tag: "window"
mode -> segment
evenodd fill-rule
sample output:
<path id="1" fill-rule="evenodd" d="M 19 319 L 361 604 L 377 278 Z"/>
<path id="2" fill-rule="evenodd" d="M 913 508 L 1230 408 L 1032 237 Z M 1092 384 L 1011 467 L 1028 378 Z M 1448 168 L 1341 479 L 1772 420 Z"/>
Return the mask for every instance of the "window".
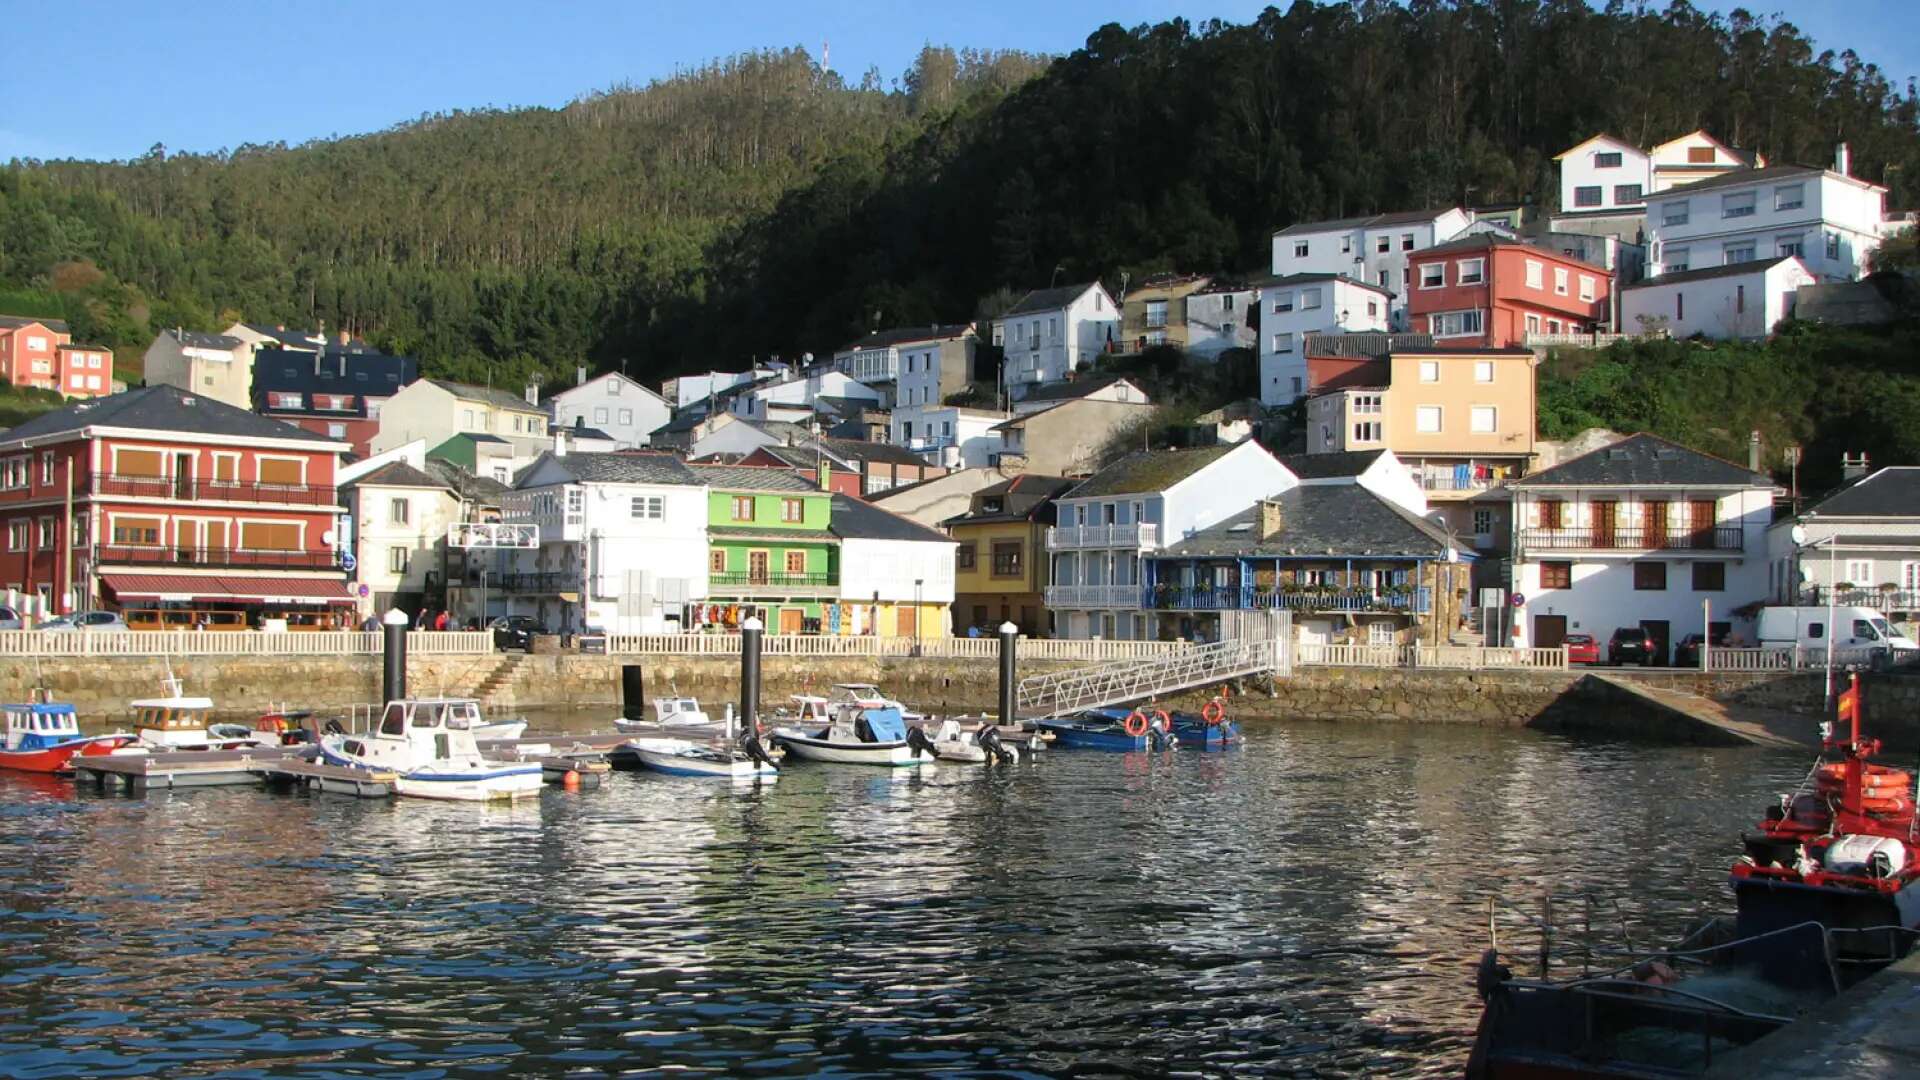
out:
<path id="1" fill-rule="evenodd" d="M 1391 237 L 1383 235 L 1377 239 L 1376 246 L 1376 252 L 1383 254 L 1388 253 L 1391 249 Z"/>
<path id="2" fill-rule="evenodd" d="M 1542 562 L 1540 568 L 1540 586 L 1541 590 L 1566 589 L 1572 588 L 1572 563 L 1566 561 Z"/>
<path id="3" fill-rule="evenodd" d="M 1643 187 L 1639 184 L 1622 184 L 1614 186 L 1614 203 L 1629 205 L 1641 202 L 1643 197 Z"/>
<path id="4" fill-rule="evenodd" d="M 805 575 L 807 571 L 807 556 L 805 551 L 799 550 L 788 550 L 784 556 L 784 568 L 786 573 L 790 575 Z"/>
<path id="5" fill-rule="evenodd" d="M 1675 298 L 1675 317 L 1676 321 L 1685 320 L 1684 301 L 1684 294 L 1680 293 L 1676 293 Z"/>
<path id="6" fill-rule="evenodd" d="M 1866 589 L 1875 586 L 1872 560 L 1845 560 L 1844 565 L 1844 582 L 1856 588 Z"/>
<path id="7" fill-rule="evenodd" d="M 1364 421 L 1353 424 L 1353 442 L 1376 442 L 1381 440 L 1383 436 L 1381 421 Z"/>
<path id="8" fill-rule="evenodd" d="M 1667 563 L 1659 561 L 1640 561 L 1634 563 L 1634 590 L 1639 591 L 1664 591 L 1667 586 Z"/>
<path id="9" fill-rule="evenodd" d="M 727 570 L 727 553 L 725 549 L 715 549 L 710 551 L 709 558 L 709 572 L 715 574 L 724 574 Z"/>
<path id="10" fill-rule="evenodd" d="M 1562 267 L 1556 267 L 1553 274 L 1554 284 L 1554 291 L 1556 295 L 1565 296 L 1569 291 L 1569 271 Z"/>
<path id="11" fill-rule="evenodd" d="M 956 547 L 956 571 L 971 571 L 975 569 L 976 563 L 976 548 L 972 542 L 963 542 Z"/>
<path id="12" fill-rule="evenodd" d="M 1736 314 L 1744 313 L 1745 309 L 1745 287 L 1743 283 L 1736 286 Z"/>
<path id="13" fill-rule="evenodd" d="M 1476 535 L 1489 536 L 1493 533 L 1494 525 L 1494 516 L 1492 510 L 1484 508 L 1475 508 L 1472 514 L 1473 531 Z"/>
<path id="14" fill-rule="evenodd" d="M 1475 381 L 1479 383 L 1490 383 L 1494 381 L 1494 363 L 1489 360 L 1482 360 L 1474 362 L 1474 371 Z"/>
<path id="15" fill-rule="evenodd" d="M 50 451 L 41 453 L 41 485 L 50 486 L 54 481 L 54 465 L 55 455 Z"/>
<path id="16" fill-rule="evenodd" d="M 1145 303 L 1145 325 L 1149 327 L 1163 327 L 1167 325 L 1168 304 L 1167 300 L 1152 300 Z"/>
<path id="17" fill-rule="evenodd" d="M 1692 565 L 1692 587 L 1694 591 L 1725 591 L 1725 563 L 1714 561 L 1712 562 L 1697 562 Z"/>
<path id="18" fill-rule="evenodd" d="M 1599 168 L 1616 168 L 1622 165 L 1622 154 L 1618 152 L 1599 152 L 1594 155 L 1594 167 Z"/>
<path id="19" fill-rule="evenodd" d="M 1525 332 L 1530 335 L 1540 333 L 1542 325 L 1540 315 L 1528 313 L 1525 317 Z"/>
<path id="20" fill-rule="evenodd" d="M 1379 306 L 1377 301 L 1370 299 L 1367 302 L 1367 315 L 1371 318 L 1377 317 L 1379 313 Z"/>
<path id="21" fill-rule="evenodd" d="M 37 523 L 37 547 L 43 550 L 52 550 L 55 546 L 54 525 L 55 519 L 51 517 L 41 517 Z"/>
<path id="22" fill-rule="evenodd" d="M 1732 265 L 1752 261 L 1756 258 L 1756 244 L 1752 239 L 1729 244 L 1724 247 L 1723 261 L 1725 265 Z"/>
<path id="23" fill-rule="evenodd" d="M 1416 431 L 1422 433 L 1439 433 L 1442 429 L 1442 411 L 1441 406 L 1423 405 L 1416 408 Z"/>
<path id="24" fill-rule="evenodd" d="M 781 502 L 782 515 L 781 520 L 785 523 L 800 523 L 805 521 L 805 507 L 804 500 L 797 498 L 783 498 Z"/>
<path id="25" fill-rule="evenodd" d="M 1479 335 L 1483 332 L 1483 316 L 1480 310 L 1473 310 L 1437 313 L 1429 316 L 1429 332 L 1435 337 Z"/>
<path id="26" fill-rule="evenodd" d="M 1419 362 L 1419 381 L 1425 383 L 1437 383 L 1440 378 L 1439 363 L 1435 360 L 1424 360 Z"/>
<path id="27" fill-rule="evenodd" d="M 410 507 L 409 500 L 405 498 L 390 498 L 388 519 L 391 524 L 404 525 L 409 523 L 410 515 Z"/>
<path id="28" fill-rule="evenodd" d="M 738 521 L 754 521 L 754 499 L 750 496 L 733 496 L 731 502 L 731 520 Z"/>
<path id="29" fill-rule="evenodd" d="M 618 424 L 625 426 L 633 424 L 633 411 L 628 408 L 623 408 L 618 411 Z"/>
<path id="30" fill-rule="evenodd" d="M 1599 207 L 1603 200 L 1603 189 L 1599 184 L 1589 186 L 1579 186 L 1575 188 L 1575 207 Z"/>
<path id="31" fill-rule="evenodd" d="M 1341 254 L 1350 254 L 1352 250 L 1352 240 L 1351 236 L 1343 236 L 1341 239 Z"/>
<path id="32" fill-rule="evenodd" d="M 1309 254 L 1309 242 L 1305 241 L 1296 241 L 1294 245 L 1294 257 L 1299 258 L 1306 258 Z"/>
<path id="33" fill-rule="evenodd" d="M 608 407 L 596 407 L 593 411 L 593 423 L 597 425 L 602 425 L 609 422 L 610 413 Z"/>
<path id="34" fill-rule="evenodd" d="M 1293 311 L 1293 294 L 1290 290 L 1274 293 L 1272 309 L 1274 314 L 1282 314 Z"/>
<path id="35" fill-rule="evenodd" d="M 1722 206 L 1723 220 L 1754 215 L 1755 211 L 1755 192 L 1748 191 L 1725 194 L 1722 198 Z"/>
<path id="36" fill-rule="evenodd" d="M 161 521 L 156 518 L 124 517 L 114 517 L 112 521 L 112 541 L 117 544 L 148 545 L 157 545 L 159 541 Z"/>
<path id="37" fill-rule="evenodd" d="M 1401 251 L 1413 251 L 1415 240 L 1413 233 L 1402 233 L 1400 240 Z"/>
<path id="38" fill-rule="evenodd" d="M 1549 530 L 1562 528 L 1564 519 L 1564 504 L 1562 500 L 1552 499 L 1543 499 L 1538 504 L 1538 517 L 1541 528 Z"/>
<path id="39" fill-rule="evenodd" d="M 1796 234 L 1791 236 L 1781 236 L 1776 238 L 1776 255 L 1781 256 L 1790 256 L 1797 257 L 1801 255 L 1803 250 L 1802 238 Z"/>
<path id="40" fill-rule="evenodd" d="M 21 551 L 26 550 L 29 537 L 29 523 L 24 520 L 10 521 L 8 527 L 8 550 L 13 551 Z"/>
<path id="41" fill-rule="evenodd" d="M 1480 259 L 1460 260 L 1456 265 L 1456 282 L 1461 285 L 1478 284 L 1484 282 L 1484 260 Z"/>
<path id="42" fill-rule="evenodd" d="M 389 558 L 388 565 L 388 570 L 390 574 L 403 575 L 408 572 L 410 564 L 410 548 L 395 546 L 388 549 Z"/>
<path id="43" fill-rule="evenodd" d="M 1019 577 L 1023 571 L 1023 557 L 1024 545 L 1018 541 L 1010 542 L 995 542 L 993 546 L 993 561 L 992 576 L 997 577 Z"/>
<path id="44" fill-rule="evenodd" d="M 1353 396 L 1352 403 L 1352 411 L 1357 414 L 1378 415 L 1382 408 L 1382 397 L 1378 394 L 1362 394 Z"/>
<path id="45" fill-rule="evenodd" d="M 1840 259 L 1840 235 L 1835 232 L 1826 232 L 1825 237 L 1825 257 L 1829 259 Z"/>
<path id="46" fill-rule="evenodd" d="M 1663 224 L 1668 227 L 1688 225 L 1690 218 L 1690 204 L 1688 200 L 1683 199 L 1665 203 L 1662 207 Z"/>
<path id="47" fill-rule="evenodd" d="M 346 425 L 343 423 L 327 423 L 327 434 L 329 438 L 341 439 L 346 437 Z"/>
<path id="48" fill-rule="evenodd" d="M 1476 405 L 1470 407 L 1470 431 L 1474 433 L 1494 433 L 1497 429 L 1497 407 L 1489 405 Z"/>
<path id="49" fill-rule="evenodd" d="M 1777 186 L 1774 193 L 1775 211 L 1781 211 L 1800 209 L 1804 204 L 1804 190 L 1801 184 Z"/>
<path id="50" fill-rule="evenodd" d="M 1436 288 L 1444 286 L 1444 263 L 1435 262 L 1420 265 L 1420 287 L 1424 289 L 1429 288 Z"/>
<path id="51" fill-rule="evenodd" d="M 1272 351 L 1276 353 L 1291 353 L 1293 349 L 1294 334 L 1286 332 L 1276 332 L 1273 336 L 1273 346 Z"/>
<path id="52" fill-rule="evenodd" d="M 664 519 L 664 497 L 657 495 L 638 495 L 631 498 L 630 509 L 630 517 L 634 520 L 642 520 L 659 521 Z"/>
<path id="53" fill-rule="evenodd" d="M 1525 263 L 1525 283 L 1528 288 L 1539 290 L 1544 290 L 1544 265 L 1536 260 L 1528 259 Z"/>
<path id="54" fill-rule="evenodd" d="M 1690 249 L 1685 247 L 1667 249 L 1664 265 L 1664 272 L 1671 273 L 1685 272 L 1690 266 Z"/>
<path id="55" fill-rule="evenodd" d="M 1716 164 L 1716 155 L 1712 146 L 1704 147 L 1689 147 L 1687 153 L 1687 160 L 1689 164 Z"/>
<path id="56" fill-rule="evenodd" d="M 1321 291 L 1318 287 L 1302 289 L 1300 295 L 1300 306 L 1302 310 L 1315 310 L 1321 306 Z"/>
<path id="57" fill-rule="evenodd" d="M 302 548 L 300 526 L 294 523 L 272 522 L 241 522 L 240 527 L 240 545 L 242 549 L 252 551 L 296 551 Z"/>

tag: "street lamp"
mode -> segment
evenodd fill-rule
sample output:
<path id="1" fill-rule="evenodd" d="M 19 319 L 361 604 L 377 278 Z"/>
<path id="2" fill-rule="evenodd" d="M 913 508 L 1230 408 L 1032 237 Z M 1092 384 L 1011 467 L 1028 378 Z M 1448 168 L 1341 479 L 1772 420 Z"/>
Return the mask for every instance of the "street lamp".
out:
<path id="1" fill-rule="evenodd" d="M 1828 600 L 1828 618 L 1825 626 L 1826 654 L 1823 710 L 1832 711 L 1834 691 L 1833 671 L 1835 626 L 1837 614 L 1837 589 L 1836 546 L 1837 534 L 1808 543 L 1805 527 L 1796 523 L 1790 530 L 1789 536 L 1796 546 L 1796 562 L 1800 561 L 1800 552 L 1808 548 L 1826 547 L 1829 555 L 1829 576 L 1826 585 Z M 1800 567 L 1798 576 L 1803 584 L 1806 580 L 1805 567 Z"/>

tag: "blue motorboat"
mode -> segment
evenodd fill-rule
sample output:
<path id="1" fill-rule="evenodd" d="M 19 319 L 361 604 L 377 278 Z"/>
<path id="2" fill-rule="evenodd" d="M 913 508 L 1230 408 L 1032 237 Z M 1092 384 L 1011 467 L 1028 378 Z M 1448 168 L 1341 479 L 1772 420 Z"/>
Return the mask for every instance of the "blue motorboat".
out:
<path id="1" fill-rule="evenodd" d="M 1240 738 L 1237 728 L 1222 717 L 1218 724 L 1210 724 L 1203 715 L 1103 707 L 1091 709 L 1067 716 L 1037 720 L 1034 725 L 1042 731 L 1052 734 L 1056 745 L 1065 748 L 1092 749 L 1114 752 L 1137 752 L 1170 748 L 1168 730 L 1175 745 L 1192 749 L 1219 750 L 1237 744 Z"/>
<path id="2" fill-rule="evenodd" d="M 1217 723 L 1209 723 L 1203 714 L 1175 712 L 1170 714 L 1173 722 L 1173 732 L 1181 748 L 1211 751 L 1227 749 L 1241 742 L 1241 735 L 1236 725 L 1222 714 Z"/>

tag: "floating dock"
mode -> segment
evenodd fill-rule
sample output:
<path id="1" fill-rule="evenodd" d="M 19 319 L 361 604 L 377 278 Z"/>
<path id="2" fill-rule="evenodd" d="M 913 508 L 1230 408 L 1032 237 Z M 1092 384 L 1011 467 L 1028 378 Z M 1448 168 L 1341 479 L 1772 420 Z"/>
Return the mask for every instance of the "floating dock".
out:
<path id="1" fill-rule="evenodd" d="M 118 789 L 135 794 L 156 790 L 219 786 L 238 786 L 258 783 L 264 769 L 296 759 L 303 747 L 255 748 L 240 750 L 183 751 L 79 756 L 72 759 L 77 781 L 91 781 L 102 790 Z"/>
<path id="2" fill-rule="evenodd" d="M 262 767 L 257 771 L 271 787 L 297 787 L 312 791 L 350 795 L 363 798 L 387 798 L 395 795 L 397 774 L 333 765 L 296 757 Z"/>

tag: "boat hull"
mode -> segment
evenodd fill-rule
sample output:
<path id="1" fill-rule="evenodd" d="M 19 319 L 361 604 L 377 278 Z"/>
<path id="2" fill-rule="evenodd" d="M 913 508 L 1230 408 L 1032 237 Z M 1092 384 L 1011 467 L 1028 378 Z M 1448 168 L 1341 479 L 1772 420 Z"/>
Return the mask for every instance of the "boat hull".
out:
<path id="1" fill-rule="evenodd" d="M 492 723 L 477 726 L 472 729 L 475 739 L 496 740 L 518 739 L 523 736 L 528 726 L 528 720 L 515 720 Z"/>
<path id="2" fill-rule="evenodd" d="M 71 759 L 76 756 L 93 756 L 109 754 L 132 740 L 125 736 L 84 737 L 55 745 L 29 750 L 0 750 L 0 769 L 24 772 L 53 774 L 72 771 Z"/>
<path id="3" fill-rule="evenodd" d="M 1237 728 L 1231 721 L 1224 721 L 1217 725 L 1207 725 L 1202 721 L 1192 724 L 1176 724 L 1174 734 L 1182 748 L 1210 751 L 1225 750 L 1237 744 L 1242 740 Z"/>
<path id="4" fill-rule="evenodd" d="M 448 801 L 478 802 L 509 801 L 538 796 L 543 783 L 543 771 L 540 765 L 494 765 L 461 771 L 438 771 L 422 769 L 401 772 L 341 753 L 337 747 L 323 741 L 320 758 L 328 764 L 361 770 L 370 773 L 394 776 L 394 790 L 399 795 Z"/>
<path id="5" fill-rule="evenodd" d="M 1818 885 L 1769 877 L 1737 875 L 1731 878 L 1737 906 L 1736 937 L 1748 938 L 1813 921 L 1831 930 L 1868 930 L 1881 927 L 1920 927 L 1920 883 L 1912 883 L 1893 893 L 1831 885 Z M 1915 935 L 1892 930 L 1876 932 L 1836 934 L 1833 941 L 1836 954 L 1847 958 L 1892 961 L 1902 958 L 1911 950 Z M 1759 963 L 1776 979 L 1783 977 L 1779 968 L 1787 963 L 1794 972 L 1803 968 L 1797 957 L 1787 957 L 1777 948 L 1748 958 Z M 1858 963 L 1844 967 L 1864 975 Z"/>
<path id="6" fill-rule="evenodd" d="M 666 751 L 636 748 L 635 753 L 642 765 L 649 769 L 666 775 L 743 780 L 772 778 L 778 775 L 777 770 L 750 760 L 734 760 L 730 761 L 688 756 L 684 751 Z"/>
<path id="7" fill-rule="evenodd" d="M 773 739 L 795 757 L 818 762 L 898 767 L 933 767 L 935 760 L 916 750 L 904 740 L 887 742 L 859 743 L 830 741 L 787 729 L 775 729 Z"/>

